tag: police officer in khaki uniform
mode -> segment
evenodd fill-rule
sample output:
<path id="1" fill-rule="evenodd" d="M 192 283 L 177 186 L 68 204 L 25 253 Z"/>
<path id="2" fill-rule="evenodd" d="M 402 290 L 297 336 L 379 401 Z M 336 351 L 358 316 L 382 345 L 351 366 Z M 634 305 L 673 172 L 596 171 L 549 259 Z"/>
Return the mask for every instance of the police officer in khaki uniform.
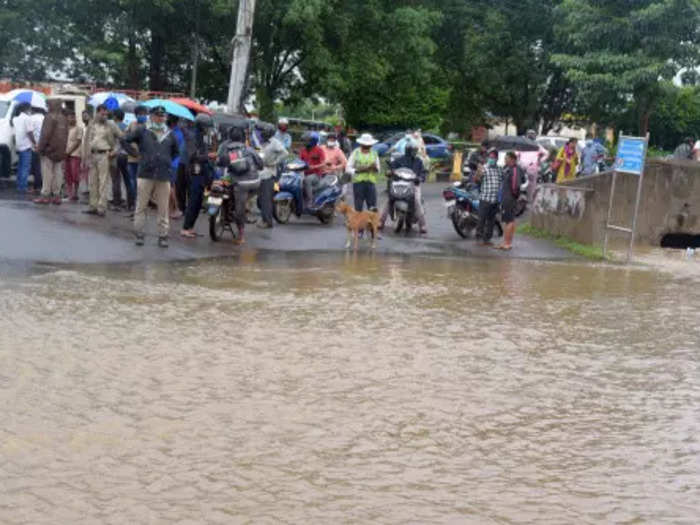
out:
<path id="1" fill-rule="evenodd" d="M 104 104 L 97 107 L 95 119 L 90 127 L 88 141 L 90 156 L 89 191 L 89 209 L 83 213 L 104 217 L 107 207 L 107 191 L 111 173 L 110 168 L 112 159 L 116 154 L 122 133 L 113 121 L 107 121 L 108 109 Z"/>

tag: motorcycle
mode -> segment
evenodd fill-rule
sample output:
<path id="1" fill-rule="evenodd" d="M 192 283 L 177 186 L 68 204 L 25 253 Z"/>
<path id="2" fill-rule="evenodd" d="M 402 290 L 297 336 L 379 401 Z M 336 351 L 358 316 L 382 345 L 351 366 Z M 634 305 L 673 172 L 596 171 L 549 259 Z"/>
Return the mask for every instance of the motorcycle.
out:
<path id="1" fill-rule="evenodd" d="M 230 232 L 235 240 L 239 236 L 235 227 L 236 207 L 234 191 L 237 187 L 241 191 L 253 191 L 259 188 L 260 182 L 259 175 L 243 177 L 233 176 L 236 172 L 236 165 L 242 163 L 244 159 L 232 160 L 222 178 L 212 182 L 211 187 L 206 197 L 206 208 L 209 219 L 209 232 L 211 240 L 215 242 L 221 241 L 226 231 Z"/>
<path id="2" fill-rule="evenodd" d="M 308 166 L 304 161 L 295 160 L 286 164 L 285 170 L 279 178 L 279 190 L 274 196 L 273 216 L 278 223 L 287 224 L 293 214 L 299 217 L 303 215 L 311 215 L 317 217 L 322 224 L 329 224 L 334 220 L 336 203 L 340 199 L 342 192 L 339 177 L 331 174 L 322 177 L 318 186 L 313 191 L 312 203 L 310 207 L 305 207 L 304 190 L 304 172 Z"/>
<path id="3" fill-rule="evenodd" d="M 455 230 L 462 238 L 469 238 L 478 225 L 479 219 L 479 202 L 480 192 L 477 184 L 466 181 L 458 181 L 444 190 L 443 195 L 447 212 L 447 218 L 451 220 Z M 503 236 L 503 229 L 499 218 L 497 217 L 494 226 L 498 237 Z"/>
<path id="4" fill-rule="evenodd" d="M 395 233 L 399 233 L 405 228 L 406 234 L 410 233 L 414 224 L 418 223 L 418 219 L 415 208 L 415 196 L 418 179 L 414 171 L 407 168 L 399 168 L 391 172 L 389 183 L 389 213 L 391 218 L 395 225 L 394 228 Z"/>

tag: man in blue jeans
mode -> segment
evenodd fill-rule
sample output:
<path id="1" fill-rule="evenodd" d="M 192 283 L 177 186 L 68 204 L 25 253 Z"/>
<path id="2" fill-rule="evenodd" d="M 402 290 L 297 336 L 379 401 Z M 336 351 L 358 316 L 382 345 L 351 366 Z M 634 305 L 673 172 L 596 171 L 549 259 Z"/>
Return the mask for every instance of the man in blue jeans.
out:
<path id="1" fill-rule="evenodd" d="M 29 114 L 31 107 L 29 103 L 21 103 L 18 107 L 18 114 L 13 120 L 16 148 L 18 156 L 17 179 L 17 192 L 24 195 L 27 191 L 28 179 L 32 163 L 33 139 Z"/>

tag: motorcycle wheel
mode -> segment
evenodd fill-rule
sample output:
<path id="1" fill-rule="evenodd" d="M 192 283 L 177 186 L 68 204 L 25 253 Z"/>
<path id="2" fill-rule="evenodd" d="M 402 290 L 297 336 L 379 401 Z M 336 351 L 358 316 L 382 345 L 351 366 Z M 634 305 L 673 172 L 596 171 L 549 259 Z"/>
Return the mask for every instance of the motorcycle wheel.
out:
<path id="1" fill-rule="evenodd" d="M 226 228 L 225 213 L 224 207 L 222 205 L 217 213 L 209 218 L 209 231 L 210 237 L 212 241 L 217 242 L 221 241 Z"/>
<path id="2" fill-rule="evenodd" d="M 281 224 L 286 224 L 289 222 L 292 212 L 292 207 L 291 202 L 287 201 L 275 201 L 273 209 L 273 215 L 276 221 Z"/>
<path id="3" fill-rule="evenodd" d="M 317 215 L 318 218 L 322 224 L 327 225 L 332 223 L 334 219 L 335 213 L 335 209 L 331 206 L 326 206 L 320 210 Z"/>
<path id="4" fill-rule="evenodd" d="M 401 232 L 404 226 L 405 220 L 406 222 L 406 216 L 403 212 L 397 211 L 396 216 L 394 230 L 397 234 Z"/>
<path id="5" fill-rule="evenodd" d="M 454 213 L 452 217 L 452 222 L 455 230 L 462 238 L 466 239 L 470 238 L 471 234 L 475 227 L 475 225 L 468 222 L 470 221 L 460 221 L 456 213 Z"/>

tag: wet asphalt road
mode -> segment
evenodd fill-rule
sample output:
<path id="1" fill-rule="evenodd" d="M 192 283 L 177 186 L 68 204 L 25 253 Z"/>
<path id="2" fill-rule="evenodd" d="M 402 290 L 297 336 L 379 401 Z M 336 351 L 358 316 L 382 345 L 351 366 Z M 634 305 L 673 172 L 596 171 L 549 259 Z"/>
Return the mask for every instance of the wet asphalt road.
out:
<path id="1" fill-rule="evenodd" d="M 203 236 L 193 240 L 183 239 L 179 236 L 182 220 L 171 221 L 170 248 L 166 250 L 156 247 L 155 224 L 155 213 L 148 216 L 146 247 L 141 248 L 134 246 L 130 220 L 125 213 L 110 212 L 103 218 L 81 214 L 86 205 L 65 202 L 60 206 L 37 206 L 29 200 L 18 200 L 13 190 L 6 187 L 0 191 L 0 260 L 13 261 L 57 263 L 117 263 L 185 260 L 220 257 L 254 251 L 319 252 L 344 251 L 346 236 L 342 218 L 337 217 L 331 226 L 323 226 L 313 217 L 292 218 L 289 225 L 277 225 L 271 230 L 261 230 L 251 224 L 247 229 L 247 244 L 242 247 L 235 246 L 229 239 L 219 243 L 210 242 L 207 232 L 208 225 L 204 214 L 197 223 L 197 229 Z M 425 237 L 396 235 L 388 228 L 383 237 L 377 244 L 376 254 L 417 255 L 444 257 L 507 257 L 549 260 L 561 260 L 575 258 L 570 253 L 545 241 L 518 236 L 510 253 L 476 246 L 473 240 L 462 240 L 455 232 L 446 217 L 441 193 L 446 183 L 427 184 L 424 191 L 429 230 L 429 234 Z M 360 244 L 360 252 L 370 251 L 369 240 Z"/>

